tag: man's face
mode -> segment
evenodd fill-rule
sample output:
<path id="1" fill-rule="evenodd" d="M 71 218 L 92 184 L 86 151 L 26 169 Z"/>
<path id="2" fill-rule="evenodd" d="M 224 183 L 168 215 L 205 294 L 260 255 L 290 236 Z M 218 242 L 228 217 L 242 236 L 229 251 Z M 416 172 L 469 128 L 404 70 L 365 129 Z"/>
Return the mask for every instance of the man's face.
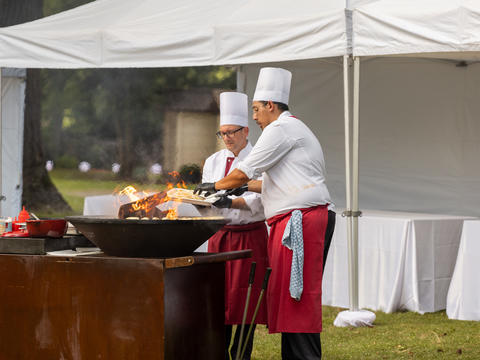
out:
<path id="1" fill-rule="evenodd" d="M 253 119 L 257 123 L 262 130 L 267 126 L 273 121 L 275 120 L 272 114 L 273 107 L 273 103 L 269 101 L 266 105 L 260 101 L 252 101 L 252 107 Z"/>
<path id="2" fill-rule="evenodd" d="M 243 127 L 236 125 L 223 125 L 219 128 L 222 139 L 227 149 L 236 155 L 246 146 L 247 142 L 248 131 L 248 127 Z"/>

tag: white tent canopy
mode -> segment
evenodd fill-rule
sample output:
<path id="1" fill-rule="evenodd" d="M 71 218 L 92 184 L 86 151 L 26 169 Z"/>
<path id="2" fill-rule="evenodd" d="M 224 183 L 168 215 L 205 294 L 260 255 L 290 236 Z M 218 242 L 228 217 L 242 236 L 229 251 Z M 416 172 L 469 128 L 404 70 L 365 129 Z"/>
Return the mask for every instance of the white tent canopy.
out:
<path id="1" fill-rule="evenodd" d="M 261 2 L 250 0 L 196 0 L 161 1 L 155 0 L 98 0 L 86 5 L 32 22 L 0 29 L 0 67 L 57 68 L 171 67 L 236 64 L 304 59 L 344 55 L 346 47 L 345 1 L 327 0 L 319 2 L 300 0 L 293 2 L 286 0 L 266 0 Z"/>
<path id="2" fill-rule="evenodd" d="M 353 33 L 354 43 L 353 54 L 357 56 L 400 55 L 410 55 L 418 57 L 451 58 L 476 60 L 480 59 L 480 3 L 475 0 L 405 0 L 401 1 L 391 0 L 380 0 L 366 3 L 356 6 L 353 12 Z"/>
<path id="3" fill-rule="evenodd" d="M 345 14 L 346 0 L 325 0 L 321 1 L 301 0 L 267 0 L 263 1 L 245 0 L 180 0 L 173 2 L 153 0 L 99 0 L 81 7 L 30 23 L 0 29 L 0 67 L 55 68 L 164 67 L 262 63 L 276 61 L 289 61 L 343 56 L 347 54 L 347 23 Z M 345 124 L 349 125 L 347 105 L 345 109 Z M 344 65 L 343 72 L 348 72 L 348 67 Z M 347 132 L 347 146 L 350 138 Z M 346 90 L 343 96 L 349 96 Z"/>

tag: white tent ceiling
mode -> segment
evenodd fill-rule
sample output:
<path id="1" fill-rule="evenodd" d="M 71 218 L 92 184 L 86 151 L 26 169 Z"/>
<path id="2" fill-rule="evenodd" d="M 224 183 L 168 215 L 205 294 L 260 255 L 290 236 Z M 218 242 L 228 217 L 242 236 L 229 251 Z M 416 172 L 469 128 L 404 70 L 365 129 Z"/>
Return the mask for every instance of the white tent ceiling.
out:
<path id="1" fill-rule="evenodd" d="M 250 63 L 313 58 L 344 55 L 346 47 L 345 1 L 329 0 L 314 2 L 307 0 L 290 1 L 286 0 L 266 0 L 262 1 L 246 0 L 178 0 L 174 1 L 158 0 L 99 0 L 56 15 L 35 21 L 6 28 L 0 28 L 0 67 L 61 68 L 168 67 Z"/>
<path id="2" fill-rule="evenodd" d="M 480 2 L 476 0 L 381 0 L 359 4 L 353 11 L 353 54 L 357 56 L 397 55 L 406 55 L 418 57 L 451 58 L 455 59 L 480 60 Z"/>

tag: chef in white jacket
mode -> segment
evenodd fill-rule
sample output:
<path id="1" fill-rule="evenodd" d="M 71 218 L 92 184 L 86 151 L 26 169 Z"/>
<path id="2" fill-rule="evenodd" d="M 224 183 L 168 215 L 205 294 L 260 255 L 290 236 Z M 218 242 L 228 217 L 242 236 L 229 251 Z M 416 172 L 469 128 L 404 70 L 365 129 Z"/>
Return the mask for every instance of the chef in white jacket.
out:
<path id="1" fill-rule="evenodd" d="M 256 263 L 256 274 L 251 295 L 253 299 L 258 299 L 260 292 L 264 274 L 268 265 L 267 254 L 267 241 L 268 235 L 265 221 L 265 217 L 260 194 L 247 191 L 240 196 L 224 196 L 213 204 L 221 215 L 227 218 L 230 222 L 208 240 L 208 252 L 221 252 L 252 249 L 252 258 L 226 262 L 226 289 L 225 299 L 226 351 L 225 358 L 229 360 L 228 349 L 231 342 L 232 326 L 241 324 L 242 320 L 248 284 L 248 278 L 252 260 Z M 245 159 L 253 147 L 248 140 L 248 100 L 245 94 L 234 92 L 225 92 L 220 94 L 220 127 L 216 135 L 224 142 L 226 148 L 215 153 L 206 160 L 203 170 L 202 182 L 217 182 L 233 171 L 239 163 Z M 266 324 L 267 318 L 266 305 L 264 300 L 256 317 L 255 324 Z M 235 360 L 240 336 L 240 327 L 238 325 L 230 352 L 231 358 Z M 243 359 L 250 359 L 253 345 L 253 333 L 249 338 Z M 252 318 L 255 308 L 255 302 L 251 300 L 247 316 L 247 325 Z M 243 339 L 245 340 L 249 325 L 244 327 Z"/>
<path id="2" fill-rule="evenodd" d="M 267 291 L 268 321 L 269 333 L 282 333 L 282 359 L 321 359 L 322 303 L 321 298 L 323 263 L 334 228 L 334 213 L 330 214 L 328 209 L 332 204 L 326 184 L 324 155 L 318 139 L 304 123 L 289 112 L 288 105 L 292 73 L 280 68 L 261 68 L 252 104 L 253 118 L 262 130 L 262 134 L 248 156 L 226 177 L 218 181 L 200 184 L 194 191 L 212 193 L 224 189 L 233 189 L 248 183 L 248 190 L 261 192 L 265 213 L 270 229 L 268 244 L 269 265 L 272 271 Z M 253 180 L 262 175 L 263 180 Z"/>

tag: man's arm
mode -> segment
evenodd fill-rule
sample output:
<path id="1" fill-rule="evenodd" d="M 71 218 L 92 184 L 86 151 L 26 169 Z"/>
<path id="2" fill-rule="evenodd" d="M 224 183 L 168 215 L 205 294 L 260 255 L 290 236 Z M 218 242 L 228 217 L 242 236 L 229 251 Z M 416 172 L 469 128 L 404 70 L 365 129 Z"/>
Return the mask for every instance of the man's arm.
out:
<path id="1" fill-rule="evenodd" d="M 250 210 L 250 209 L 243 198 L 236 198 L 232 200 L 232 203 L 231 208 L 235 209 Z"/>
<path id="2" fill-rule="evenodd" d="M 237 169 L 234 169 L 231 173 L 222 179 L 216 182 L 215 183 L 215 189 L 217 190 L 221 190 L 232 189 L 240 186 L 246 183 L 250 180 L 243 172 Z"/>
<path id="3" fill-rule="evenodd" d="M 248 191 L 259 193 L 261 193 L 262 187 L 262 180 L 252 180 L 248 182 Z"/>

